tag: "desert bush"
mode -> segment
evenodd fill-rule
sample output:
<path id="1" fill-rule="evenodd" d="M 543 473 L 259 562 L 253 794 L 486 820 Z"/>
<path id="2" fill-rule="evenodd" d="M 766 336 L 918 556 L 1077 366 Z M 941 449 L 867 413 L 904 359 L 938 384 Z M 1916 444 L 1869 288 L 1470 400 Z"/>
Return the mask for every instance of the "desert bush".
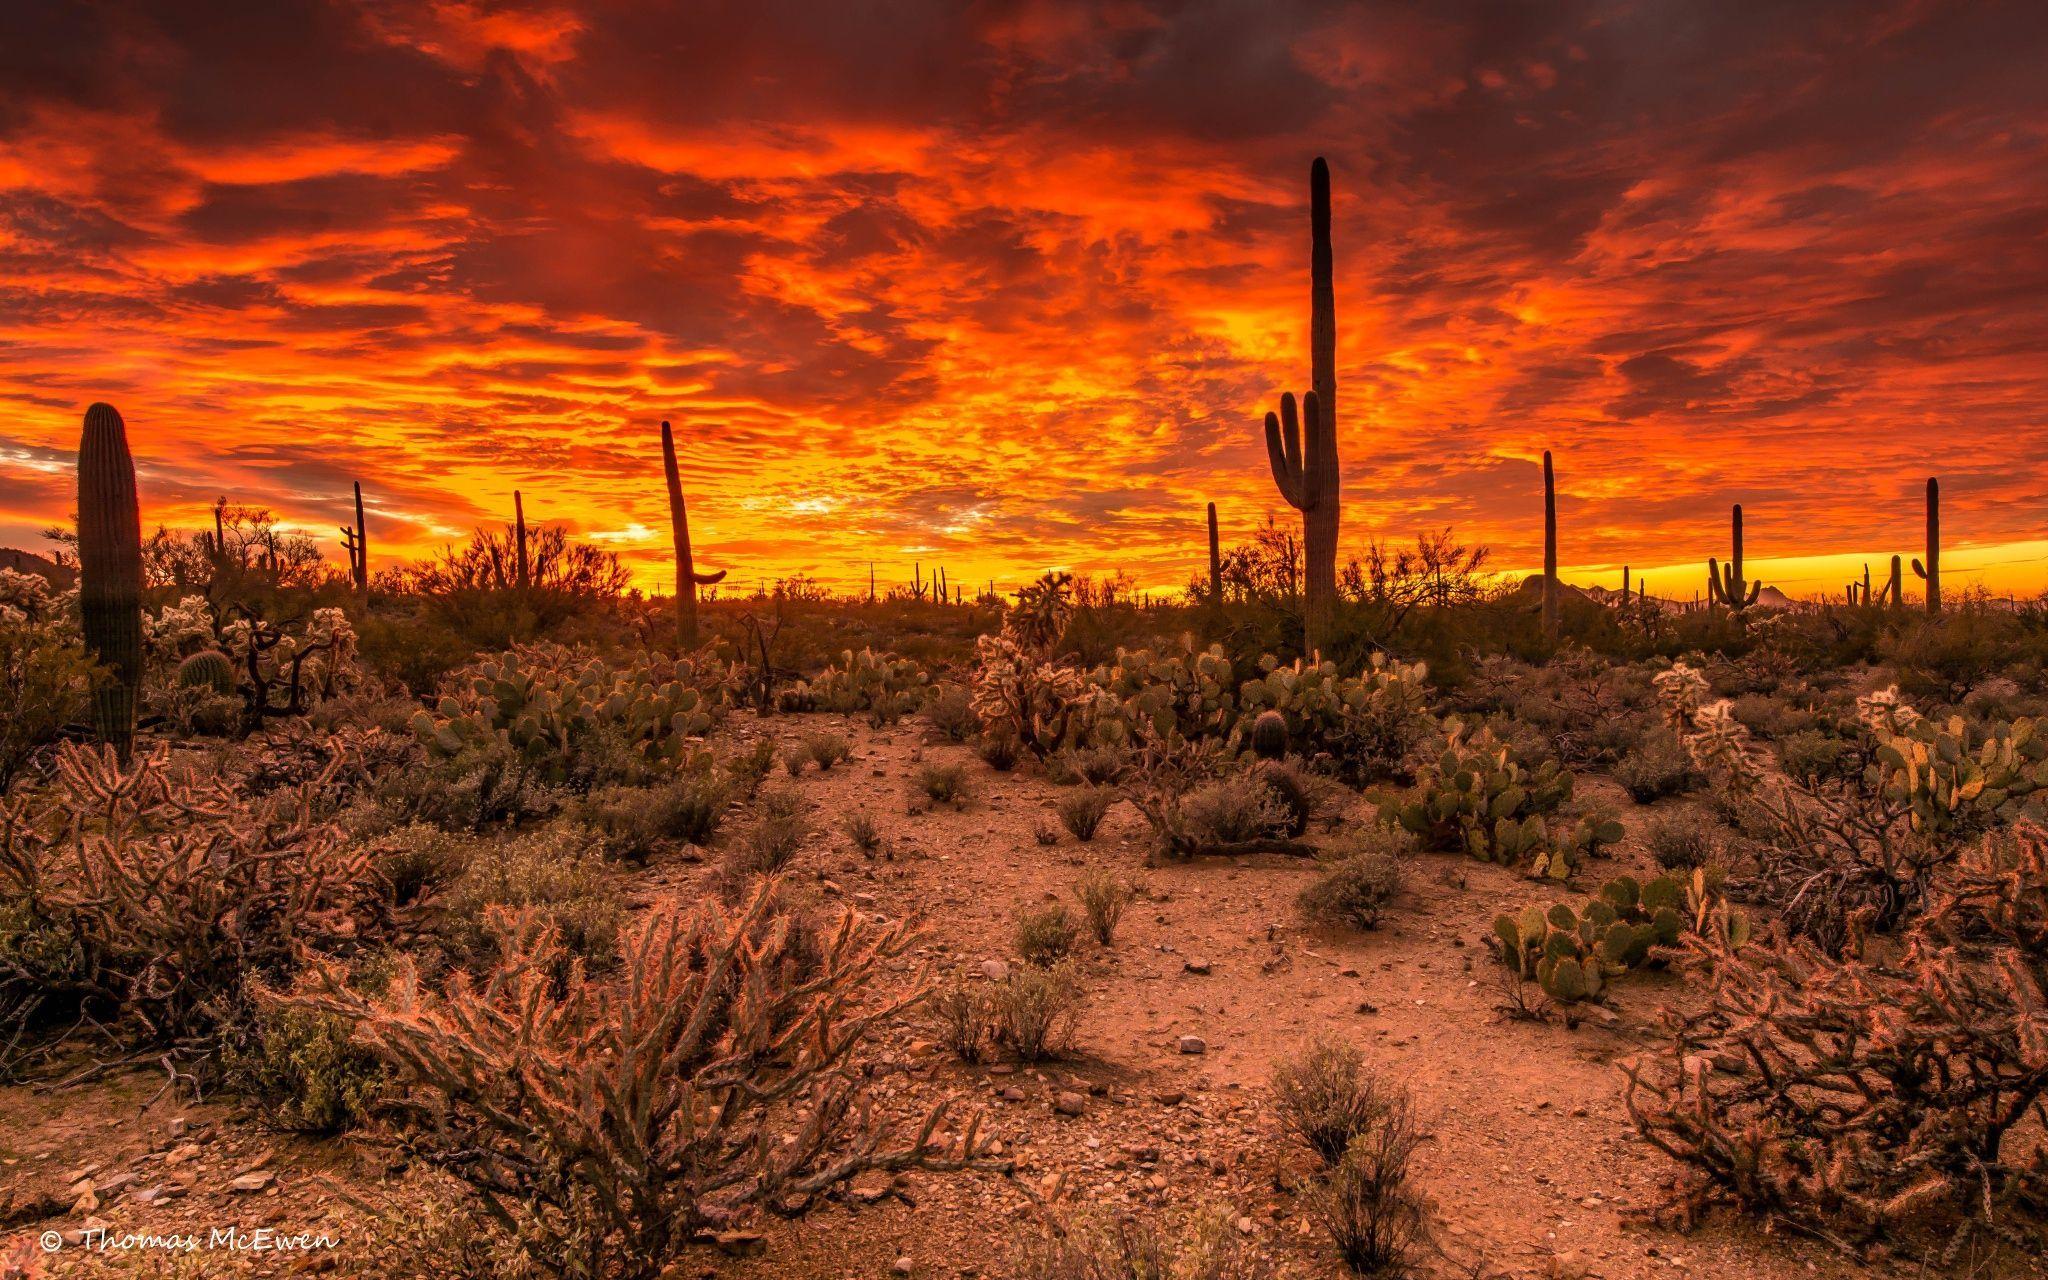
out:
<path id="1" fill-rule="evenodd" d="M 1310 919 L 1327 924 L 1363 930 L 1372 930 L 1403 884 L 1403 864 L 1398 851 L 1400 843 L 1382 829 L 1354 843 L 1324 865 L 1317 878 L 1302 890 L 1297 900 L 1301 911 Z"/>
<path id="2" fill-rule="evenodd" d="M 1078 966 L 1070 958 L 1047 967 L 1026 965 L 1014 966 L 1002 981 L 990 984 L 988 997 L 997 1045 L 1011 1052 L 1025 1062 L 1040 1062 L 1055 1056 L 1069 1047 L 1084 996 Z"/>
<path id="3" fill-rule="evenodd" d="M 1075 748 L 1068 748 L 1053 754 L 1046 762 L 1048 776 L 1055 782 L 1064 785 L 1104 786 L 1114 782 L 1121 776 L 1129 761 L 1129 752 L 1118 744 L 1098 744 Z"/>
<path id="4" fill-rule="evenodd" d="M 1711 829 L 1696 819 L 1663 817 L 1652 820 L 1643 830 L 1644 845 L 1657 865 L 1666 871 L 1688 871 L 1717 863 L 1721 852 L 1719 842 Z"/>
<path id="5" fill-rule="evenodd" d="M 916 792 L 931 803 L 952 805 L 957 808 L 964 806 L 973 793 L 965 768 L 956 762 L 927 762 L 919 767 L 913 776 L 913 786 Z"/>
<path id="6" fill-rule="evenodd" d="M 121 763 L 112 752 L 65 745 L 55 754 L 55 774 L 48 787 L 20 788 L 0 801 L 0 928 L 0 994 L 26 988 L 52 1006 L 70 1002 L 128 1039 L 193 1046 L 214 1043 L 226 1027 L 246 1021 L 250 994 L 257 981 L 283 981 L 296 966 L 298 952 L 359 945 L 378 927 L 376 881 L 366 852 L 315 816 L 321 790 L 345 762 L 337 753 L 325 775 L 252 801 L 217 778 L 192 777 L 173 765 L 167 748 Z"/>
<path id="7" fill-rule="evenodd" d="M 924 704 L 921 712 L 929 726 L 943 741 L 963 743 L 975 738 L 981 729 L 981 723 L 973 708 L 971 697 L 967 689 L 957 684 L 947 684 L 936 687 Z"/>
<path id="8" fill-rule="evenodd" d="M 395 907 L 408 907 L 432 899 L 453 884 L 467 867 L 473 848 L 472 840 L 424 823 L 412 823 L 378 833 L 364 842 L 373 870 L 384 883 Z"/>
<path id="9" fill-rule="evenodd" d="M 1658 727 L 1643 734 L 1634 745 L 1617 758 L 1611 768 L 1611 776 L 1637 804 L 1649 804 L 1666 797 L 1683 793 L 1690 788 L 1695 779 L 1691 763 L 1678 736 L 1668 728 Z"/>
<path id="10" fill-rule="evenodd" d="M 1913 618 L 1879 643 L 1880 658 L 1892 667 L 1899 689 L 1908 696 L 1957 706 L 1981 684 L 2006 670 L 2024 656 L 2016 618 L 1980 600 L 1964 600 L 1938 615 Z"/>
<path id="11" fill-rule="evenodd" d="M 856 849 L 864 855 L 872 857 L 884 845 L 884 837 L 872 816 L 865 811 L 852 811 L 841 819 L 841 830 Z"/>
<path id="12" fill-rule="evenodd" d="M 718 828 L 730 799 L 724 781 L 708 768 L 698 768 L 664 783 L 645 787 L 614 787 L 593 791 L 575 807 L 578 820 L 603 836 L 606 855 L 637 864 L 644 863 L 663 842 L 677 840 L 700 845 L 707 843 Z"/>
<path id="13" fill-rule="evenodd" d="M 979 756 L 995 772 L 1006 772 L 1013 768 L 1019 756 L 1019 746 L 1015 737 L 1006 732 L 998 731 L 986 734 L 978 741 L 976 749 Z"/>
<path id="14" fill-rule="evenodd" d="M 2048 1168 L 2015 1127 L 2048 1096 L 2048 1053 L 2040 1013 L 2048 982 L 2048 832 L 2025 825 L 1983 838 L 1939 875 L 1928 907 L 1881 960 L 1837 960 L 1805 940 L 1773 941 L 1737 953 L 1707 938 L 1696 949 L 1712 980 L 1707 1007 L 1690 1014 L 1666 1013 L 1673 1038 L 1662 1052 L 1628 1065 L 1627 1107 L 1641 1135 L 1693 1172 L 1671 1207 L 1688 1220 L 1717 1199 L 1798 1223 L 1852 1245 L 1925 1227 L 1962 1235 L 1979 1228 L 2005 1233 L 2048 1201 Z"/>
<path id="15" fill-rule="evenodd" d="M 1062 794 L 1056 801 L 1056 808 L 1062 824 L 1077 839 L 1084 842 L 1091 841 L 1101 821 L 1117 798 L 1114 790 L 1106 787 L 1090 786 Z"/>
<path id="16" fill-rule="evenodd" d="M 567 799 L 567 792 L 547 782 L 543 772 L 508 741 L 495 739 L 463 744 L 456 752 L 431 755 L 420 767 L 394 770 L 378 778 L 376 804 L 387 824 L 425 822 L 453 831 L 479 832 L 505 827 L 513 827 L 556 814 Z"/>
<path id="17" fill-rule="evenodd" d="M 987 1061 L 996 1050 L 999 1029 L 988 985 L 962 975 L 936 988 L 927 1003 L 938 1041 L 961 1061 L 971 1065 Z"/>
<path id="18" fill-rule="evenodd" d="M 614 956 L 624 913 L 621 890 L 596 843 L 572 825 L 558 824 L 528 832 L 473 841 L 463 870 L 445 895 L 443 936 L 455 956 L 476 966 L 494 963 L 507 942 L 491 924 L 509 908 L 548 925 L 555 937 L 555 948 L 597 969 L 607 966 Z"/>
<path id="19" fill-rule="evenodd" d="M 1018 914 L 1014 931 L 1014 942 L 1018 955 L 1028 964 L 1040 967 L 1050 967 L 1071 954 L 1079 941 L 1080 928 L 1063 905 L 1056 901 L 1022 910 Z"/>
<path id="20" fill-rule="evenodd" d="M 1083 876 L 1073 887 L 1074 894 L 1083 907 L 1090 930 L 1100 945 L 1108 946 L 1113 943 L 1115 932 L 1123 913 L 1136 896 L 1135 889 L 1106 869 L 1099 869 Z"/>
<path id="21" fill-rule="evenodd" d="M 345 973 L 321 965 L 315 992 L 294 1002 L 355 1024 L 360 1042 L 396 1067 L 435 1123 L 417 1132 L 416 1150 L 469 1184 L 534 1264 L 551 1274 L 651 1280 L 670 1267 L 697 1236 L 736 1227 L 756 1212 L 801 1215 L 833 1188 L 865 1170 L 995 1168 L 973 1123 L 950 1150 L 935 1144 L 947 1108 L 933 1111 L 909 1140 L 895 1144 L 857 1103 L 855 1060 L 872 1034 L 897 1021 L 925 992 L 876 995 L 889 966 L 911 946 L 911 935 L 844 917 L 804 979 L 792 980 L 793 927 L 772 912 L 772 886 L 763 886 L 744 910 L 658 908 L 627 935 L 617 981 L 590 979 L 547 927 L 508 919 L 500 927 L 509 942 L 499 963 L 476 980 L 457 973 L 444 991 L 425 986 L 402 958 L 386 995 L 372 998 L 349 987 Z"/>
<path id="22" fill-rule="evenodd" d="M 1735 698 L 1731 704 L 1732 715 L 1757 737 L 1773 740 L 1813 728 L 1818 720 L 1811 710 L 1793 705 L 1782 696 L 1751 693 Z"/>
<path id="23" fill-rule="evenodd" d="M 1262 840 L 1281 838 L 1297 825 L 1282 797 L 1260 772 L 1239 770 L 1189 791 L 1182 803 L 1182 814 L 1189 832 L 1205 847 L 1220 848 L 1246 846 Z"/>
<path id="24" fill-rule="evenodd" d="M 1298 1056 L 1279 1063 L 1272 1077 L 1273 1101 L 1282 1128 L 1308 1145 L 1328 1165 L 1339 1163 L 1352 1140 L 1367 1131 L 1383 1117 L 1388 1106 L 1383 1084 L 1367 1065 L 1361 1052 L 1348 1042 L 1334 1037 L 1323 1037 Z"/>
<path id="25" fill-rule="evenodd" d="M 818 766 L 821 771 L 828 771 L 837 764 L 849 758 L 852 753 L 851 744 L 845 736 L 834 733 L 810 733 L 802 738 L 801 745 L 804 756 Z"/>
<path id="26" fill-rule="evenodd" d="M 1787 735 L 1777 742 L 1779 765 L 1789 777 L 1806 786 L 1819 786 L 1831 780 L 1850 781 L 1850 771 L 1860 772 L 1863 762 L 1850 741 L 1816 730 L 1806 730 Z"/>
<path id="27" fill-rule="evenodd" d="M 1354 1139 L 1328 1174 L 1308 1189 L 1303 1206 L 1310 1222 L 1330 1241 L 1343 1265 L 1355 1275 L 1374 1277 L 1407 1275 L 1415 1254 L 1433 1235 L 1430 1203 L 1411 1181 L 1411 1160 L 1422 1139 L 1405 1093 L 1391 1086 L 1376 1122 Z"/>
<path id="28" fill-rule="evenodd" d="M 725 848 L 715 880 L 716 891 L 727 903 L 737 903 L 750 895 L 758 878 L 778 875 L 794 861 L 811 834 L 809 822 L 805 814 L 776 810 L 762 810 Z"/>
<path id="29" fill-rule="evenodd" d="M 229 1083 L 260 1098 L 259 1120 L 267 1126 L 293 1132 L 332 1134 L 363 1124 L 392 1086 L 392 1072 L 377 1056 L 354 1042 L 352 1026 L 333 1014 L 271 999 L 258 999 L 253 1024 L 239 1042 L 231 1043 L 224 1061 Z"/>
<path id="30" fill-rule="evenodd" d="M 1213 1211 L 1201 1214 L 1189 1228 L 1176 1236 L 1158 1221 L 1120 1218 L 1108 1223 L 1090 1221 L 1079 1224 L 1048 1223 L 1020 1234 L 1007 1275 L 1013 1280 L 1266 1280 L 1274 1274 L 1273 1264 L 1250 1238 L 1235 1229 L 1231 1214 Z"/>
<path id="31" fill-rule="evenodd" d="M 748 749 L 728 757 L 722 762 L 722 766 L 732 777 L 740 796 L 750 798 L 771 773 L 776 759 L 777 745 L 773 739 L 764 737 L 754 741 Z"/>

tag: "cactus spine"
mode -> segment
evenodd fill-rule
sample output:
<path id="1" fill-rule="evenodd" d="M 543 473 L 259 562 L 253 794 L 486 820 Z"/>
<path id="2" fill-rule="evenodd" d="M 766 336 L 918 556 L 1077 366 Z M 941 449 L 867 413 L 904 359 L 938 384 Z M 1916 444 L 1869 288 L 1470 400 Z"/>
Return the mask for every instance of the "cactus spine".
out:
<path id="1" fill-rule="evenodd" d="M 1304 647 L 1314 655 L 1324 640 L 1336 605 L 1336 555 L 1341 501 L 1336 432 L 1335 332 L 1330 180 L 1327 162 L 1319 156 L 1311 167 L 1311 389 L 1302 400 L 1302 424 L 1297 423 L 1293 394 L 1283 394 L 1279 415 L 1269 412 L 1265 418 L 1265 436 L 1271 469 L 1282 498 L 1302 513 L 1304 536 Z"/>
<path id="2" fill-rule="evenodd" d="M 1732 507 L 1732 558 L 1724 568 L 1711 556 L 1709 562 L 1709 598 L 1724 605 L 1732 611 L 1741 611 L 1755 604 L 1760 594 L 1761 582 L 1748 582 L 1744 575 L 1743 509 L 1739 503 Z"/>
<path id="3" fill-rule="evenodd" d="M 1544 505 L 1544 572 L 1542 588 L 1542 624 L 1546 638 L 1555 640 L 1558 634 L 1559 610 L 1557 571 L 1557 530 L 1553 463 L 1550 451 L 1546 450 L 1543 455 Z"/>
<path id="4" fill-rule="evenodd" d="M 676 579 L 675 600 L 678 645 L 684 649 L 694 648 L 697 642 L 697 586 L 723 582 L 727 571 L 721 570 L 707 575 L 695 572 L 684 496 L 682 492 L 671 424 L 664 419 L 660 425 L 666 486 L 671 517 Z M 871 565 L 871 598 L 873 593 Z"/>
<path id="5" fill-rule="evenodd" d="M 1938 479 L 1930 477 L 1926 482 L 1925 510 L 1926 530 L 1925 562 L 1917 558 L 1912 561 L 1912 569 L 1925 583 L 1925 606 L 1928 613 L 1939 613 L 1941 606 L 1940 570 L 1940 520 Z"/>
<path id="6" fill-rule="evenodd" d="M 143 670 L 140 602 L 142 578 L 139 508 L 133 463 L 120 414 L 110 404 L 93 403 L 85 414 L 78 456 L 79 598 L 86 651 L 110 671 L 112 679 L 95 685 L 93 704 L 95 728 L 100 740 L 113 745 L 125 760 L 132 748 L 137 691 Z"/>

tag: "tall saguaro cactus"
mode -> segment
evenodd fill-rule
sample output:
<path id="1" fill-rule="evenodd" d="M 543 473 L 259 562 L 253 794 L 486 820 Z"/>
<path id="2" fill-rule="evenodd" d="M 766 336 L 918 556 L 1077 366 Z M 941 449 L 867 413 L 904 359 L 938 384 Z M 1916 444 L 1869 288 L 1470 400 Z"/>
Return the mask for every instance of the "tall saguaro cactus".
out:
<path id="1" fill-rule="evenodd" d="M 1743 512 L 1740 504 L 1734 504 L 1732 510 L 1732 558 L 1724 568 L 1711 556 L 1709 562 L 1709 598 L 1737 613 L 1754 605 L 1759 597 L 1762 582 L 1749 582 L 1744 576 Z"/>
<path id="2" fill-rule="evenodd" d="M 355 522 L 353 527 L 342 526 L 340 530 L 344 547 L 349 557 L 351 581 L 358 593 L 367 601 L 369 590 L 366 523 L 360 482 L 353 482 Z"/>
<path id="3" fill-rule="evenodd" d="M 1215 502 L 1209 502 L 1206 509 L 1210 587 L 1210 603 L 1213 608 L 1222 608 L 1222 575 L 1217 508 Z"/>
<path id="4" fill-rule="evenodd" d="M 1313 654 L 1327 637 L 1336 599 L 1336 560 L 1341 500 L 1336 425 L 1335 332 L 1330 180 L 1327 162 L 1318 156 L 1311 170 L 1311 390 L 1302 398 L 1302 423 L 1297 423 L 1293 394 L 1283 394 L 1279 415 L 1269 412 L 1265 418 L 1265 435 L 1271 469 L 1282 497 L 1303 514 L 1305 587 L 1304 611 L 1305 647 Z"/>
<path id="5" fill-rule="evenodd" d="M 1881 604 L 1888 597 L 1890 605 L 1895 608 L 1902 604 L 1902 577 L 1903 571 L 1902 558 L 1896 554 L 1891 557 L 1890 574 L 1884 593 L 1880 598 Z"/>
<path id="6" fill-rule="evenodd" d="M 1940 568 L 1940 516 L 1938 480 L 1930 477 L 1926 482 L 1925 510 L 1926 532 L 1925 562 L 1917 558 L 1912 561 L 1912 569 L 1925 583 L 1925 606 L 1928 613 L 1939 613 L 1941 606 Z"/>
<path id="7" fill-rule="evenodd" d="M 699 574 L 694 569 L 686 506 L 681 487 L 671 424 L 665 419 L 660 425 L 666 485 L 671 517 L 676 577 L 675 598 L 678 645 L 684 649 L 694 648 L 697 642 L 697 586 L 723 582 L 727 571 L 723 570 L 708 574 Z M 873 596 L 872 565 L 870 595 Z"/>
<path id="8" fill-rule="evenodd" d="M 515 513 L 515 585 L 520 592 L 525 593 L 530 585 L 529 578 L 530 573 L 527 534 L 523 511 L 523 498 L 519 491 L 514 492 Z"/>
<path id="9" fill-rule="evenodd" d="M 1542 622 L 1545 636 L 1553 640 L 1557 637 L 1559 622 L 1559 599 L 1557 569 L 1557 527 L 1553 462 L 1550 450 L 1543 453 L 1544 509 L 1544 574 L 1542 586 Z"/>
<path id="10" fill-rule="evenodd" d="M 88 652 L 111 672 L 112 680 L 96 685 L 92 702 L 98 738 L 114 746 L 125 760 L 132 749 L 137 692 L 143 669 L 140 603 L 142 578 L 139 508 L 133 463 L 121 415 L 109 404 L 93 403 L 85 414 L 77 462 L 79 587 L 83 635 Z"/>

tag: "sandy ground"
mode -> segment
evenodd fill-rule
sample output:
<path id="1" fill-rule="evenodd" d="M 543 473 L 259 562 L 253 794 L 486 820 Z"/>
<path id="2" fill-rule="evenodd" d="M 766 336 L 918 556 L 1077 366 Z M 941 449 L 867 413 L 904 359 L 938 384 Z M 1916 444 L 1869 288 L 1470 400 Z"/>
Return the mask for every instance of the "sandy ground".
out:
<path id="1" fill-rule="evenodd" d="M 1305 926 L 1293 903 L 1313 868 L 1285 855 L 1148 866 L 1142 818 L 1119 802 L 1092 842 L 1037 843 L 1059 789 L 1034 774 L 994 774 L 965 747 L 926 745 L 913 725 L 878 732 L 831 716 L 773 719 L 763 729 L 781 736 L 831 726 L 855 741 L 853 760 L 801 779 L 821 832 L 798 862 L 801 894 L 889 918 L 922 917 L 927 933 L 917 958 L 944 972 L 1006 955 L 1017 909 L 1068 893 L 1082 870 L 1104 865 L 1144 886 L 1111 948 L 1085 947 L 1089 997 L 1072 1056 L 1038 1068 L 962 1066 L 931 1045 L 928 1028 L 912 1027 L 879 1047 L 875 1086 L 883 1111 L 906 1116 L 948 1093 L 979 1109 L 1019 1166 L 1015 1177 L 911 1175 L 828 1204 L 803 1223 L 766 1225 L 764 1246 L 751 1256 L 693 1253 L 675 1276 L 888 1277 L 907 1258 L 915 1276 L 1001 1276 L 1010 1241 L 1046 1197 L 1056 1212 L 1225 1213 L 1295 1276 L 1342 1273 L 1309 1231 L 1287 1183 L 1304 1164 L 1277 1126 L 1264 1094 L 1273 1066 L 1321 1033 L 1347 1037 L 1411 1090 L 1429 1131 L 1416 1173 L 1439 1211 L 1442 1254 L 1423 1261 L 1421 1275 L 1814 1277 L 1933 1274 L 1895 1261 L 1859 1266 L 1823 1245 L 1726 1220 L 1682 1236 L 1646 1221 L 1676 1171 L 1632 1136 L 1615 1062 L 1652 1041 L 1659 1005 L 1688 995 L 1676 977 L 1635 974 L 1613 987 L 1612 1022 L 1532 1023 L 1501 1018 L 1483 940 L 1496 913 L 1562 895 L 1494 867 L 1447 855 L 1417 855 L 1403 896 L 1374 933 L 1327 932 Z M 196 1105 L 151 1070 L 68 1089 L 0 1088 L 0 1202 L 95 1181 L 97 1206 L 74 1205 L 19 1230 L 26 1248 L 40 1232 L 74 1233 L 56 1253 L 27 1255 L 49 1275 L 366 1274 L 383 1258 L 345 1198 L 387 1199 L 388 1149 L 369 1139 L 317 1141 L 262 1131 L 225 1100 Z M 114 1231 L 208 1232 L 231 1226 L 336 1234 L 339 1245 L 300 1253 L 206 1247 L 180 1260 L 146 1250 L 84 1250 L 74 1234 L 90 1220 Z M 977 793 L 966 807 L 911 814 L 907 781 L 919 758 L 967 761 Z M 1631 825 L 1632 836 L 1580 879 L 1579 894 L 1614 873 L 1646 869 L 1632 833 L 1647 814 L 1600 778 L 1583 778 L 1576 803 L 1608 806 Z M 631 873 L 635 903 L 695 895 L 710 867 L 678 852 Z M 867 810 L 887 834 L 888 856 L 864 858 L 836 830 L 841 815 Z M 1087 1095 L 1079 1116 L 1054 1111 L 1060 1092 Z M 1180 1051 L 1187 1034 L 1207 1043 L 1200 1055 Z"/>

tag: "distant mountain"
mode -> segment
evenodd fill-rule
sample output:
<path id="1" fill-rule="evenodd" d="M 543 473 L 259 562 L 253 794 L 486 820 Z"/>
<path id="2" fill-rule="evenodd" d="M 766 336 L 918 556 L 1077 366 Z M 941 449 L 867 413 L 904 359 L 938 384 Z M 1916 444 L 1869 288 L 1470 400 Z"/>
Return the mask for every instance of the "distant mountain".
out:
<path id="1" fill-rule="evenodd" d="M 59 590 L 69 589 L 76 581 L 76 570 L 59 564 L 48 557 L 20 549 L 0 547 L 0 568 L 43 577 Z"/>

